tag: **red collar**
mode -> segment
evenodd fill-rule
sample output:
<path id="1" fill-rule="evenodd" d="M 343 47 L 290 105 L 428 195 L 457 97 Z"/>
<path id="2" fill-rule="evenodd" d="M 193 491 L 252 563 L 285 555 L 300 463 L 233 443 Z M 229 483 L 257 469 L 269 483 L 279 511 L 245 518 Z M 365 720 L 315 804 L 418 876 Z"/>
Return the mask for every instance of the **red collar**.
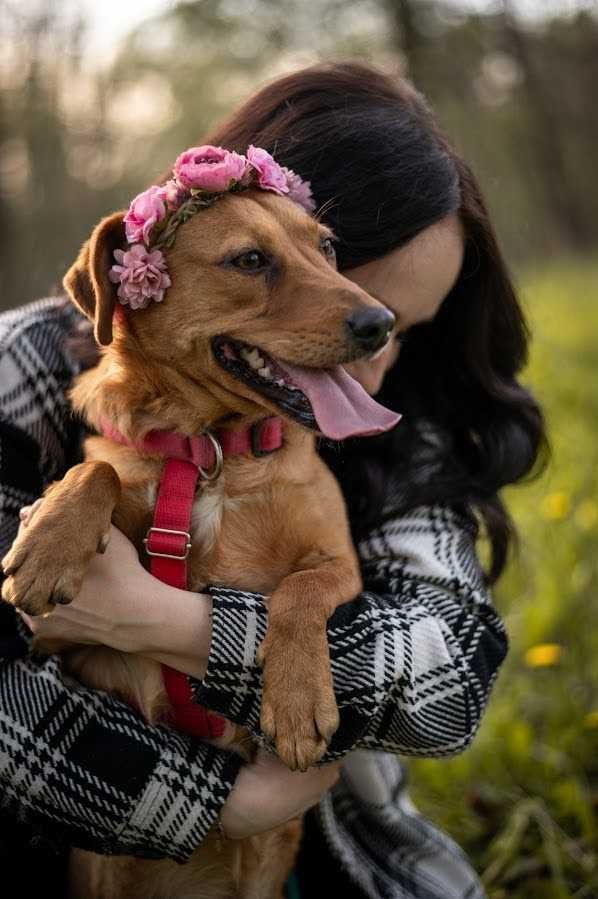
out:
<path id="1" fill-rule="evenodd" d="M 241 431 L 225 430 L 189 436 L 166 430 L 151 431 L 140 442 L 132 443 L 108 422 L 103 423 L 102 430 L 105 436 L 122 444 L 135 446 L 139 451 L 163 456 L 165 460 L 152 523 L 144 540 L 146 552 L 151 557 L 150 570 L 153 575 L 164 582 L 181 589 L 187 589 L 187 557 L 191 548 L 191 516 L 198 489 L 207 482 L 216 480 L 221 474 L 224 457 L 249 453 L 258 458 L 277 451 L 283 444 L 282 419 L 270 416 Z M 210 738 L 221 735 L 224 729 L 224 721 L 193 702 L 188 676 L 162 665 L 165 686 L 173 709 L 173 725 L 196 737 Z"/>
<path id="2" fill-rule="evenodd" d="M 107 420 L 102 422 L 102 431 L 105 436 L 121 444 L 133 446 L 143 452 L 160 455 L 168 459 L 174 458 L 190 462 L 213 477 L 218 476 L 221 463 L 217 464 L 221 456 L 251 453 L 256 457 L 267 455 L 282 447 L 282 419 L 275 417 L 267 417 L 242 430 L 219 429 L 215 432 L 208 431 L 200 435 L 186 435 L 167 430 L 155 430 L 148 432 L 142 440 L 137 442 L 130 441 Z"/>

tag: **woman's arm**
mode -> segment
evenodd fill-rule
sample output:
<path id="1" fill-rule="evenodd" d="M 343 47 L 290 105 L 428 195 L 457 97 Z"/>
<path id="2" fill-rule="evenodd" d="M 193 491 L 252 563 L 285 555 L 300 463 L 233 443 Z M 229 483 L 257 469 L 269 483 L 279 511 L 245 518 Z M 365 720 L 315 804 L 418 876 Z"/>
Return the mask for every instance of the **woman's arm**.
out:
<path id="1" fill-rule="evenodd" d="M 132 854 L 147 858 L 168 856 L 184 861 L 194 850 L 217 819 L 233 785 L 242 760 L 205 744 L 197 744 L 168 729 L 148 726 L 124 704 L 103 693 L 82 688 L 64 678 L 58 657 L 4 657 L 0 664 L 0 808 L 64 845 L 74 845 L 104 854 Z M 9 606 L 0 603 L 0 626 L 6 646 L 12 633 L 14 647 L 27 644 L 27 631 Z"/>
<path id="2" fill-rule="evenodd" d="M 318 802 L 339 776 L 335 764 L 301 773 L 291 772 L 270 753 L 259 752 L 253 762 L 240 768 L 240 757 L 188 740 L 167 729 L 149 727 L 127 707 L 102 692 L 87 690 L 63 678 L 59 659 L 30 656 L 31 634 L 9 605 L 0 602 L 0 782 L 5 787 L 0 810 L 27 823 L 35 830 L 64 845 L 75 845 L 102 853 L 186 859 L 208 831 L 218 814 L 226 835 L 234 839 L 252 836 L 294 818 Z M 108 558 L 86 579 L 82 607 L 56 630 L 64 638 L 68 632 L 125 648 L 133 633 L 152 649 L 154 639 L 169 644 L 164 658 L 186 661 L 185 649 L 191 646 L 189 659 L 191 671 L 203 668 L 192 653 L 207 659 L 210 598 L 176 591 L 161 595 L 162 584 L 141 570 L 133 546 L 114 528 Z M 115 606 L 114 595 L 129 595 L 132 584 L 144 598 L 142 623 L 130 619 L 131 606 L 125 602 Z M 17 522 L 4 515 L 0 521 L 8 530 L 16 529 Z M 115 624 L 109 614 L 120 610 Z M 54 615 L 40 623 L 50 626 Z M 196 650 L 203 642 L 205 656 Z M 109 593 L 111 602 L 101 601 Z"/>
<path id="3" fill-rule="evenodd" d="M 359 547 L 367 592 L 337 610 L 328 627 L 332 669 L 341 722 L 325 760 L 339 758 L 357 746 L 412 755 L 443 756 L 459 752 L 471 742 L 479 725 L 492 684 L 508 647 L 505 631 L 486 591 L 475 551 L 475 528 L 470 521 L 447 507 L 420 508 L 383 524 Z M 34 626 L 45 637 L 64 636 L 80 641 L 103 642 L 126 651 L 141 652 L 190 675 L 196 701 L 251 729 L 258 737 L 262 679 L 254 656 L 267 627 L 267 605 L 263 596 L 228 588 L 211 588 L 211 598 L 161 585 L 141 568 L 131 544 L 115 529 L 107 553 L 96 558 L 78 599 L 70 606 L 57 608 L 49 617 Z"/>
<path id="4" fill-rule="evenodd" d="M 384 750 L 415 756 L 449 756 L 466 748 L 476 733 L 498 669 L 507 652 L 507 635 L 486 591 L 475 549 L 476 529 L 469 520 L 447 507 L 422 507 L 382 524 L 359 547 L 367 593 L 337 610 L 328 627 L 332 669 L 341 722 L 324 760 L 339 758 L 355 747 Z M 261 596 L 232 589 L 215 588 L 210 591 L 213 599 L 212 640 L 206 677 L 192 682 L 197 701 L 247 726 L 259 735 L 261 672 L 255 661 L 255 652 L 265 633 L 268 615 Z"/>

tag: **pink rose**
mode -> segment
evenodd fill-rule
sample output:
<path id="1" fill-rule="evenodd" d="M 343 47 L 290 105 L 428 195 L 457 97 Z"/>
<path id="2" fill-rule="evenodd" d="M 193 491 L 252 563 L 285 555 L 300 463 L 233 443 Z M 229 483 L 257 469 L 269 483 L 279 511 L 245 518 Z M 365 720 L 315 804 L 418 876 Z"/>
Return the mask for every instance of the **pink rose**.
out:
<path id="1" fill-rule="evenodd" d="M 117 294 L 122 305 L 129 305 L 133 310 L 147 307 L 151 300 L 158 302 L 163 300 L 165 291 L 171 284 L 163 254 L 159 249 L 149 252 L 142 244 L 136 244 L 127 251 L 118 249 L 114 251 L 114 256 L 118 264 L 112 266 L 109 272 L 109 277 L 112 282 L 120 284 Z"/>
<path id="2" fill-rule="evenodd" d="M 282 170 L 286 178 L 288 190 L 288 198 L 305 209 L 308 213 L 312 214 L 316 208 L 316 204 L 313 197 L 310 182 L 304 180 L 292 170 L 282 166 Z"/>
<path id="3" fill-rule="evenodd" d="M 289 190 L 287 183 L 287 179 L 282 168 L 266 150 L 252 146 L 248 147 L 247 158 L 251 166 L 256 170 L 258 177 L 258 184 L 262 189 L 269 190 L 281 195 L 287 194 Z"/>
<path id="4" fill-rule="evenodd" d="M 124 220 L 126 235 L 129 243 L 135 243 L 142 241 L 148 245 L 151 230 L 154 225 L 166 215 L 166 191 L 162 186 L 153 185 L 145 191 L 139 194 L 131 203 Z"/>
<path id="5" fill-rule="evenodd" d="M 219 147 L 208 145 L 189 149 L 180 154 L 175 163 L 173 170 L 176 180 L 185 189 L 195 188 L 213 192 L 222 192 L 227 190 L 236 182 L 241 181 L 246 173 L 248 165 L 247 159 L 243 156 Z"/>

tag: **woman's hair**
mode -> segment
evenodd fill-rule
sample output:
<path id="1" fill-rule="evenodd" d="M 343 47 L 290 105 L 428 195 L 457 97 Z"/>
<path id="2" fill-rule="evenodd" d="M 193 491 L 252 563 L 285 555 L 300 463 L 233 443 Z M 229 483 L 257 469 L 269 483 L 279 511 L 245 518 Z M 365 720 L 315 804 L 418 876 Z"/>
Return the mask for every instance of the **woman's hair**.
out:
<path id="1" fill-rule="evenodd" d="M 425 100 L 406 80 L 391 78 L 369 66 L 354 62 L 311 67 L 282 78 L 262 89 L 205 139 L 243 153 L 251 142 L 270 150 L 279 162 L 310 181 L 321 219 L 334 228 L 339 239 L 337 254 L 340 271 L 383 257 L 450 213 L 458 213 L 465 229 L 465 252 L 461 275 L 433 321 L 411 327 L 398 360 L 386 378 L 377 399 L 405 416 L 394 432 L 378 437 L 348 441 L 341 448 L 324 445 L 321 451 L 343 487 L 356 540 L 382 519 L 390 485 L 394 484 L 393 508 L 409 509 L 420 504 L 447 503 L 482 516 L 493 552 L 487 579 L 493 583 L 503 570 L 514 528 L 498 492 L 531 472 L 545 444 L 544 422 L 537 402 L 516 380 L 527 359 L 528 330 L 475 177 L 439 129 Z"/>

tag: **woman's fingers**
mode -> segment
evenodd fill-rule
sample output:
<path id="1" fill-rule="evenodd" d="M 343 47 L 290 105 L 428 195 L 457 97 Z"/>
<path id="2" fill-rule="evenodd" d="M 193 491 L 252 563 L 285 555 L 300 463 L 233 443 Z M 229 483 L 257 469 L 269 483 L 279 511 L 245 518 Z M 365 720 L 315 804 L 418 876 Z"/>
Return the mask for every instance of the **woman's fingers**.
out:
<path id="1" fill-rule="evenodd" d="M 24 612 L 19 609 L 15 609 L 21 618 L 27 625 L 32 633 L 36 634 L 37 620 L 28 615 Z"/>
<path id="2" fill-rule="evenodd" d="M 221 823 L 225 833 L 232 839 L 240 839 L 259 834 L 299 816 L 318 803 L 338 779 L 341 763 L 337 762 L 317 768 L 311 768 L 306 772 L 291 771 L 274 755 L 260 750 L 255 761 L 241 769 L 234 787 L 222 810 Z"/>
<path id="3" fill-rule="evenodd" d="M 19 512 L 19 516 L 21 524 L 20 525 L 19 532 L 23 527 L 27 527 L 36 513 L 39 509 L 43 501 L 43 497 L 36 500 L 33 504 L 22 507 Z"/>

